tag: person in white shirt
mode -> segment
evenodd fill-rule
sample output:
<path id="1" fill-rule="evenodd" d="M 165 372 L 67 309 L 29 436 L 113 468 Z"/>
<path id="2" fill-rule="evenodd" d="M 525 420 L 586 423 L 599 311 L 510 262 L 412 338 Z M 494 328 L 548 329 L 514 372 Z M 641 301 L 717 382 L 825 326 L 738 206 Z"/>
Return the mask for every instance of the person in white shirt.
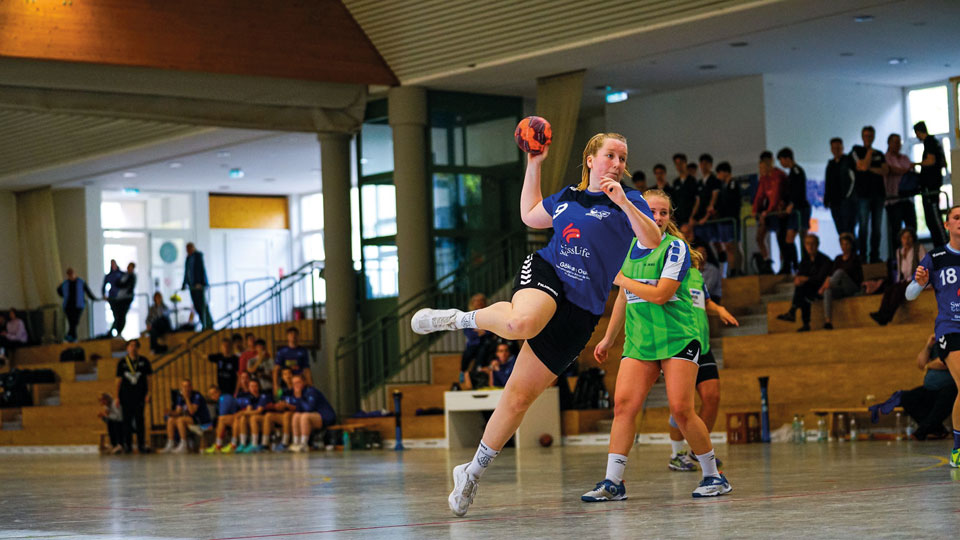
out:
<path id="1" fill-rule="evenodd" d="M 28 335 L 23 320 L 18 318 L 15 308 L 9 308 L 7 315 L 7 319 L 2 331 L 0 331 L 0 348 L 4 349 L 0 356 L 7 356 L 11 350 L 26 344 L 28 340 Z"/>

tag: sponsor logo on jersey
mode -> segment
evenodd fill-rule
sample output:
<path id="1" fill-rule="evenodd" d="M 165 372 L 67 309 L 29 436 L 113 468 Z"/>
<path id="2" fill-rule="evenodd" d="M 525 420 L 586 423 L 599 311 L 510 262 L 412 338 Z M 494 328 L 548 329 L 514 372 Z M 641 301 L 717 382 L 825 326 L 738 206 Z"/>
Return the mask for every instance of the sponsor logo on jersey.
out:
<path id="1" fill-rule="evenodd" d="M 611 215 L 611 212 L 595 208 L 591 208 L 591 210 L 585 214 L 588 216 L 594 217 L 600 220 Z"/>
<path id="2" fill-rule="evenodd" d="M 563 238 L 566 243 L 570 243 L 571 239 L 581 237 L 581 233 L 580 229 L 574 227 L 572 223 L 570 223 L 562 230 L 562 234 Z"/>
<path id="3" fill-rule="evenodd" d="M 561 203 L 556 207 L 553 215 L 553 219 L 556 219 L 561 213 L 567 209 L 568 205 L 568 203 Z"/>
<path id="4" fill-rule="evenodd" d="M 590 251 L 587 248 L 573 245 L 560 245 L 559 250 L 560 254 L 564 256 L 579 256 L 585 258 L 589 258 L 591 255 Z"/>

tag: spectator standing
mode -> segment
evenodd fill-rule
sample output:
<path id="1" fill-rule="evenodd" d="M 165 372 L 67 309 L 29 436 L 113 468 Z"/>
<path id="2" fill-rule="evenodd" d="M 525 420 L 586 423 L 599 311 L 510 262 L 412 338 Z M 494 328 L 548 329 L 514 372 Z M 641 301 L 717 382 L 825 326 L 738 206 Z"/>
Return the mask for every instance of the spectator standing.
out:
<path id="1" fill-rule="evenodd" d="M 68 324 L 68 329 L 65 337 L 65 341 L 70 342 L 77 342 L 77 327 L 81 316 L 85 307 L 85 299 L 87 296 L 91 300 L 97 300 L 82 278 L 78 277 L 73 268 L 67 268 L 66 273 L 66 280 L 62 282 L 57 292 L 59 296 L 63 298 L 62 305 Z"/>
<path id="2" fill-rule="evenodd" d="M 256 343 L 257 339 L 253 333 L 247 332 L 244 337 L 244 347 L 240 349 L 235 348 L 235 352 L 242 350 L 239 354 L 239 359 L 238 372 L 247 371 L 247 367 L 250 360 L 251 359 L 257 356 Z"/>
<path id="3" fill-rule="evenodd" d="M 675 205 L 675 213 L 674 211 L 675 222 L 679 225 L 690 222 L 692 216 L 692 212 L 698 200 L 698 183 L 694 176 L 688 173 L 687 159 L 686 155 L 682 153 L 678 153 L 673 156 L 674 164 L 679 176 L 673 181 L 672 198 Z"/>
<path id="4" fill-rule="evenodd" d="M 146 328 L 150 336 L 150 346 L 151 352 L 155 355 L 166 352 L 167 348 L 165 345 L 160 345 L 160 340 L 172 331 L 172 325 L 169 318 L 169 310 L 163 300 L 163 295 L 159 292 L 155 292 L 153 296 L 153 303 L 149 308 L 146 320 Z"/>
<path id="5" fill-rule="evenodd" d="M 116 378 L 117 398 L 114 403 L 121 408 L 123 427 L 123 441 L 124 451 L 128 453 L 132 452 L 132 439 L 136 430 L 139 453 L 148 453 L 145 437 L 144 411 L 145 405 L 150 399 L 148 377 L 153 374 L 151 363 L 144 357 L 139 354 L 140 345 L 138 340 L 129 340 L 126 344 L 126 355 L 117 363 Z"/>
<path id="6" fill-rule="evenodd" d="M 713 157 L 709 154 L 704 153 L 699 158 L 699 166 L 701 174 L 701 179 L 699 183 L 698 204 L 694 212 L 694 218 L 700 226 L 707 221 L 713 219 L 716 213 L 716 207 L 719 196 L 719 191 L 722 186 L 721 182 L 713 171 Z M 712 241 L 711 234 L 704 237 Z"/>
<path id="7" fill-rule="evenodd" d="M 788 172 L 786 179 L 786 188 L 783 193 L 785 206 L 784 217 L 785 223 L 781 224 L 784 231 L 784 238 L 781 247 L 781 256 L 787 271 L 782 268 L 780 274 L 788 274 L 798 267 L 799 262 L 795 242 L 797 234 L 804 236 L 809 228 L 809 224 L 811 216 L 811 206 L 807 197 L 807 179 L 804 169 L 796 163 L 792 149 L 786 147 L 777 152 L 777 158 L 780 163 Z M 799 213 L 799 219 L 796 217 L 795 213 Z"/>
<path id="8" fill-rule="evenodd" d="M 666 177 L 667 171 L 666 166 L 661 163 L 656 163 L 653 168 L 653 172 L 655 181 L 654 189 L 658 189 L 672 196 L 673 189 Z"/>
<path id="9" fill-rule="evenodd" d="M 939 203 L 939 195 L 943 182 L 942 172 L 946 164 L 945 155 L 942 147 L 935 137 L 929 135 L 925 122 L 921 121 L 913 126 L 916 135 L 923 143 L 922 161 L 916 164 L 920 166 L 919 180 L 925 221 L 931 234 L 931 240 L 936 248 L 947 243 L 947 237 L 940 214 Z"/>
<path id="10" fill-rule="evenodd" d="M 772 173 L 771 167 L 766 161 L 761 159 L 758 163 L 758 185 L 752 206 L 752 214 L 757 223 L 756 238 L 758 252 L 754 255 L 758 272 L 762 274 L 772 274 L 772 264 L 768 244 L 769 231 L 777 232 L 780 226 L 777 214 L 781 200 L 781 184 Z"/>
<path id="11" fill-rule="evenodd" d="M 882 214 L 886 192 L 884 183 L 888 168 L 883 153 L 872 147 L 875 137 L 875 129 L 871 126 L 863 126 L 861 133 L 863 145 L 854 145 L 849 156 L 855 163 L 855 190 L 858 200 L 858 243 L 861 260 L 875 263 L 880 261 L 879 251 L 881 234 Z M 869 260 L 867 248 L 868 228 L 869 230 Z"/>
<path id="12" fill-rule="evenodd" d="M 113 315 L 114 321 L 118 319 L 119 306 L 117 300 L 120 290 L 120 282 L 124 274 L 115 259 L 111 259 L 109 272 L 105 275 L 101 289 L 101 297 L 104 298 L 110 307 Z M 108 333 L 112 333 L 116 323 L 115 321 L 113 325 Z"/>
<path id="13" fill-rule="evenodd" d="M 727 276 L 733 277 L 741 273 L 741 262 L 739 242 L 740 236 L 740 218 L 743 202 L 740 188 L 737 182 L 733 180 L 731 165 L 725 161 L 717 165 L 716 174 L 721 184 L 716 206 L 717 213 L 716 218 L 724 221 L 717 224 L 717 241 L 722 243 L 727 258 Z"/>
<path id="14" fill-rule="evenodd" d="M 281 347 L 277 350 L 272 380 L 272 389 L 280 388 L 278 379 L 280 371 L 286 367 L 292 370 L 293 375 L 302 375 L 308 385 L 313 384 L 311 371 L 309 367 L 310 356 L 308 350 L 298 344 L 299 330 L 294 327 L 289 327 L 286 332 L 287 344 Z"/>
<path id="15" fill-rule="evenodd" d="M 795 290 L 791 306 L 787 312 L 777 316 L 780 321 L 796 322 L 796 311 L 800 309 L 802 317 L 802 325 L 797 332 L 810 331 L 811 301 L 818 297 L 818 292 L 825 281 L 829 276 L 833 265 L 831 261 L 826 255 L 819 251 L 819 239 L 816 235 L 808 234 L 804 239 L 804 248 L 807 255 L 801 262 L 797 273 L 794 279 Z"/>
<path id="16" fill-rule="evenodd" d="M 240 364 L 244 368 L 240 371 L 241 375 L 245 373 L 249 376 L 249 380 L 259 379 L 261 388 L 275 392 L 285 387 L 281 372 L 280 386 L 276 386 L 273 382 L 274 365 L 267 349 L 266 341 L 262 339 L 256 339 L 254 343 L 254 353 L 252 357 L 248 357 L 244 365 L 242 356 Z M 238 380 L 238 392 L 241 387 L 242 382 Z"/>
<path id="17" fill-rule="evenodd" d="M 637 170 L 632 173 L 631 178 L 632 183 L 634 188 L 642 192 L 647 189 L 646 181 L 646 177 L 645 173 L 641 170 Z"/>
<path id="18" fill-rule="evenodd" d="M 840 244 L 842 253 L 835 258 L 831 275 L 823 283 L 817 293 L 823 296 L 824 324 L 824 329 L 833 329 L 832 320 L 832 300 L 851 296 L 859 292 L 863 279 L 863 272 L 860 260 L 856 253 L 854 236 L 850 233 L 842 233 L 840 237 Z"/>
<path id="19" fill-rule="evenodd" d="M 920 260 L 926 255 L 926 251 L 918 241 L 914 229 L 904 229 L 899 233 L 900 247 L 896 250 L 894 264 L 888 282 L 884 290 L 882 300 L 878 311 L 869 314 L 871 318 L 881 326 L 888 324 L 892 319 L 896 311 L 905 301 L 905 292 L 915 273 Z"/>
<path id="20" fill-rule="evenodd" d="M 847 232 L 852 234 L 855 229 L 858 210 L 858 204 L 855 193 L 855 178 L 854 173 L 855 165 L 850 156 L 844 152 L 842 138 L 835 137 L 830 140 L 830 149 L 833 157 L 827 162 L 825 178 L 824 206 L 830 209 L 838 235 Z"/>
<path id="21" fill-rule="evenodd" d="M 209 286 L 202 252 L 197 250 L 192 242 L 186 245 L 187 256 L 185 261 L 184 280 L 181 289 L 189 289 L 194 308 L 201 320 L 202 327 L 205 331 L 212 328 L 213 322 L 206 300 L 206 291 Z"/>
<path id="22" fill-rule="evenodd" d="M 112 309 L 114 316 L 114 320 L 111 332 L 115 330 L 117 337 L 122 337 L 122 333 L 125 327 L 126 317 L 134 299 L 136 286 L 135 263 L 129 262 L 126 272 L 122 274 L 115 288 L 118 292 L 114 299 L 114 307 Z"/>
<path id="23" fill-rule="evenodd" d="M 220 345 L 220 353 L 208 355 L 208 361 L 217 365 L 217 384 L 222 394 L 231 394 L 237 389 L 238 383 L 238 378 L 239 358 L 233 351 L 232 339 L 227 338 L 222 338 Z"/>
<path id="24" fill-rule="evenodd" d="M 913 197 L 905 198 L 900 198 L 900 187 L 904 174 L 912 172 L 912 164 L 908 156 L 901 153 L 902 143 L 900 135 L 895 133 L 889 135 L 887 140 L 888 148 L 885 154 L 885 160 L 888 166 L 888 171 L 885 178 L 885 188 L 888 238 L 889 242 L 888 251 L 891 257 L 899 245 L 898 232 L 905 228 L 916 230 L 917 224 L 917 217 Z"/>

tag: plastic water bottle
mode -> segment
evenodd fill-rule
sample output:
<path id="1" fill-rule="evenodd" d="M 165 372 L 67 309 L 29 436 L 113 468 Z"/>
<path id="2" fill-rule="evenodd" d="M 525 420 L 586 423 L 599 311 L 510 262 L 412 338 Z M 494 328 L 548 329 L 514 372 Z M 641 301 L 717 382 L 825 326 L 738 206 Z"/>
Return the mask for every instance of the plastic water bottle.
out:
<path id="1" fill-rule="evenodd" d="M 835 435 L 838 441 L 843 441 L 846 437 L 846 432 L 847 426 L 845 422 L 845 415 L 841 413 L 836 415 L 834 424 L 836 432 Z"/>
<path id="2" fill-rule="evenodd" d="M 827 424 L 825 416 L 819 414 L 818 418 L 818 422 L 817 426 L 818 430 L 818 442 L 823 442 L 828 440 L 829 434 L 827 428 Z"/>
<path id="3" fill-rule="evenodd" d="M 895 440 L 899 441 L 903 440 L 902 427 L 902 415 L 898 410 L 895 414 Z"/>
<path id="4" fill-rule="evenodd" d="M 909 419 L 906 426 L 905 432 L 907 439 L 911 438 L 914 432 L 914 424 L 912 420 L 913 419 Z"/>
<path id="5" fill-rule="evenodd" d="M 851 416 L 850 423 L 850 428 L 849 432 L 851 441 L 856 441 L 858 436 L 857 427 L 855 417 Z"/>
<path id="6" fill-rule="evenodd" d="M 610 396 L 608 391 L 604 391 L 603 396 L 601 407 L 605 409 L 611 408 L 610 407 Z"/>
<path id="7" fill-rule="evenodd" d="M 351 446 L 350 435 L 349 431 L 345 429 L 344 431 L 343 429 L 343 443 L 344 451 L 347 452 L 351 449 Z"/>
<path id="8" fill-rule="evenodd" d="M 792 438 L 794 443 L 800 443 L 800 420 L 799 415 L 795 414 L 793 419 L 792 426 Z"/>
<path id="9" fill-rule="evenodd" d="M 807 436 L 805 428 L 805 421 L 803 417 L 801 415 L 800 420 L 800 441 L 801 443 L 805 443 L 807 439 Z"/>

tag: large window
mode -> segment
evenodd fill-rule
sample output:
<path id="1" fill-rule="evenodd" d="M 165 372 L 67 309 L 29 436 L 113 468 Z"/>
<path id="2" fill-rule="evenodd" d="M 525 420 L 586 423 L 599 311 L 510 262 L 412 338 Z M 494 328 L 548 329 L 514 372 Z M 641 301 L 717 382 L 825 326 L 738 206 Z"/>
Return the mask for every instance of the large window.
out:
<path id="1" fill-rule="evenodd" d="M 947 169 L 947 180 L 952 169 L 951 149 L 956 148 L 955 131 L 955 115 L 951 114 L 951 107 L 956 107 L 955 100 L 952 105 L 950 94 L 956 91 L 944 82 L 943 84 L 929 85 L 907 89 L 906 94 L 907 135 L 905 147 L 906 151 L 913 162 L 922 162 L 923 144 L 914 134 L 912 126 L 920 121 L 925 122 L 930 136 L 935 137 L 941 144 L 945 153 Z M 952 187 L 948 184 L 942 187 L 941 206 L 946 202 L 952 204 L 953 198 Z M 918 220 L 918 235 L 922 238 L 929 238 L 929 231 L 923 218 Z M 918 217 L 923 216 L 923 212 L 919 197 L 917 197 L 915 203 Z"/>
<path id="2" fill-rule="evenodd" d="M 393 179 L 393 135 L 387 119 L 387 100 L 378 100 L 368 104 L 360 138 L 358 167 L 360 239 L 366 298 L 373 299 L 397 296 L 399 286 L 398 275 L 399 261 L 397 255 L 396 239 L 397 227 L 396 191 Z"/>

